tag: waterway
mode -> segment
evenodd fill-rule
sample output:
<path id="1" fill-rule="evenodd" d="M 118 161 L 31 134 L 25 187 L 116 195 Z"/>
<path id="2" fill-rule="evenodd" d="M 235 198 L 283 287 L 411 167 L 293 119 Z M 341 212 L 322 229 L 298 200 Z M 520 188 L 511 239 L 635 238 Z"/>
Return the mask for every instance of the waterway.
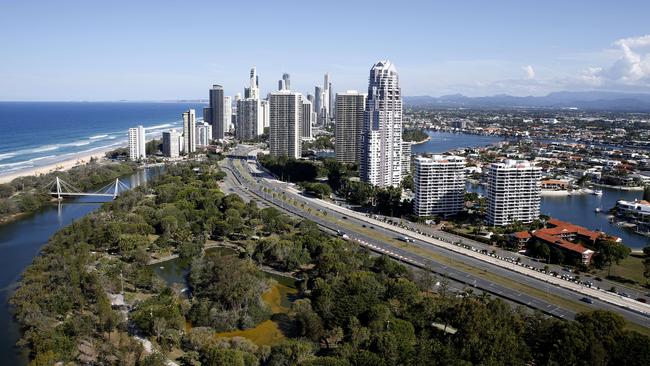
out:
<path id="1" fill-rule="evenodd" d="M 33 214 L 21 218 L 8 224 L 0 225 L 0 365 L 27 365 L 27 356 L 23 350 L 15 346 L 20 337 L 20 330 L 18 324 L 14 321 L 8 300 L 15 289 L 21 274 L 39 253 L 42 247 L 54 233 L 100 207 L 102 203 L 95 198 L 79 198 L 48 206 Z M 143 184 L 161 173 L 163 167 L 155 167 L 139 171 L 132 175 L 121 179 L 128 187 L 135 187 Z"/>
<path id="2" fill-rule="evenodd" d="M 598 196 L 590 194 L 563 196 L 542 196 L 540 209 L 541 213 L 594 230 L 600 230 L 612 235 L 620 237 L 625 245 L 633 249 L 640 249 L 650 244 L 650 239 L 609 222 L 607 211 L 615 206 L 617 200 L 633 200 L 642 198 L 642 191 L 625 191 L 602 187 L 594 187 L 603 191 L 603 196 Z M 459 148 L 482 147 L 504 141 L 502 137 L 454 133 L 427 131 L 430 141 L 412 146 L 412 154 L 433 153 L 441 153 Z M 484 194 L 483 187 L 468 184 L 468 190 Z M 602 209 L 602 213 L 595 213 L 596 208 Z"/>

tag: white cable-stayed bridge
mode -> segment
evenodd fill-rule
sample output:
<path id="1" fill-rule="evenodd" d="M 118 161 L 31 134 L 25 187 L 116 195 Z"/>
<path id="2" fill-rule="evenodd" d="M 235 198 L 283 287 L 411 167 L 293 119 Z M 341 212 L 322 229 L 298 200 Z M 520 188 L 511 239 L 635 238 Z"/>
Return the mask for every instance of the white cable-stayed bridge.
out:
<path id="1" fill-rule="evenodd" d="M 96 191 L 94 192 L 84 192 L 58 177 L 56 177 L 53 181 L 46 185 L 45 187 L 52 196 L 56 196 L 58 200 L 62 200 L 65 197 L 85 196 L 104 197 L 111 197 L 114 199 L 118 197 L 120 193 L 129 190 L 129 186 L 117 179 Z"/>

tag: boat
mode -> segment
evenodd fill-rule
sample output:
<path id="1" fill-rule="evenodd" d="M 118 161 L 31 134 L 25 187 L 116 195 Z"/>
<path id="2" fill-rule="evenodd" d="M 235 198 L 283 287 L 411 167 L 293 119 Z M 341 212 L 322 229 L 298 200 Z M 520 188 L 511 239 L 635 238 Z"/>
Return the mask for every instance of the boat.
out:
<path id="1" fill-rule="evenodd" d="M 598 189 L 594 190 L 593 190 L 592 194 L 594 195 L 601 196 L 603 194 L 602 190 L 596 190 Z"/>
<path id="2" fill-rule="evenodd" d="M 600 213 L 601 212 L 601 208 L 596 208 L 595 211 L 596 213 Z"/>

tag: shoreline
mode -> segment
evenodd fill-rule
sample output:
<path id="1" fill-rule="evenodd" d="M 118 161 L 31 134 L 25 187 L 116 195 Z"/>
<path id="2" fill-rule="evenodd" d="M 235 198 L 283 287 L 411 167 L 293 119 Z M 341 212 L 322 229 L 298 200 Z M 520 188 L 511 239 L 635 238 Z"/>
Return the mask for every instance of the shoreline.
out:
<path id="1" fill-rule="evenodd" d="M 105 154 L 116 149 L 124 147 L 124 145 L 119 146 L 113 146 L 105 148 L 99 148 L 95 151 L 76 156 L 72 158 L 65 160 L 37 167 L 33 167 L 8 173 L 9 174 L 0 174 L 0 184 L 9 183 L 15 179 L 22 177 L 33 176 L 39 176 L 58 171 L 61 172 L 66 171 L 74 167 L 88 164 L 93 157 L 100 161 L 106 159 Z"/>

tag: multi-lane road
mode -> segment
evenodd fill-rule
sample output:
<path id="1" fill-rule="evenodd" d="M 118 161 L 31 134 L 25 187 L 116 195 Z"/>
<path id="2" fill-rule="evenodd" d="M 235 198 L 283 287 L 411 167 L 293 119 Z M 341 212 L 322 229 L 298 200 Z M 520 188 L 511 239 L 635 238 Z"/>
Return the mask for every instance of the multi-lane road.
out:
<path id="1" fill-rule="evenodd" d="M 254 199 L 262 204 L 277 207 L 291 214 L 308 219 L 333 232 L 345 233 L 348 238 L 373 251 L 388 255 L 407 264 L 432 271 L 449 279 L 528 307 L 540 310 L 548 314 L 562 318 L 573 318 L 577 310 L 604 309 L 620 313 L 629 321 L 645 327 L 650 327 L 650 317 L 643 313 L 643 308 L 623 307 L 611 302 L 602 300 L 597 296 L 590 297 L 594 303 L 589 304 L 581 301 L 585 296 L 584 292 L 577 291 L 568 286 L 561 286 L 548 280 L 538 278 L 531 274 L 523 272 L 521 267 L 513 264 L 511 268 L 461 250 L 433 244 L 429 238 L 410 232 L 409 237 L 414 238 L 413 243 L 405 244 L 399 242 L 394 239 L 404 234 L 404 229 L 392 227 L 359 214 L 313 198 L 304 196 L 289 184 L 278 181 L 269 176 L 261 177 L 252 175 L 250 169 L 256 169 L 237 157 L 245 157 L 253 148 L 239 145 L 228 158 L 223 162 L 223 166 L 228 175 L 224 184 L 227 191 L 238 194 L 247 199 Z M 289 202 L 301 202 L 297 206 Z"/>

